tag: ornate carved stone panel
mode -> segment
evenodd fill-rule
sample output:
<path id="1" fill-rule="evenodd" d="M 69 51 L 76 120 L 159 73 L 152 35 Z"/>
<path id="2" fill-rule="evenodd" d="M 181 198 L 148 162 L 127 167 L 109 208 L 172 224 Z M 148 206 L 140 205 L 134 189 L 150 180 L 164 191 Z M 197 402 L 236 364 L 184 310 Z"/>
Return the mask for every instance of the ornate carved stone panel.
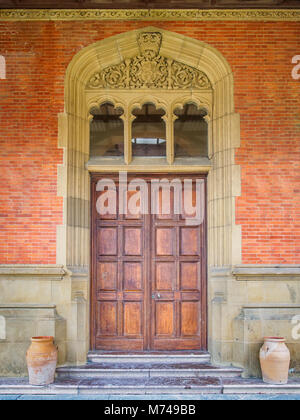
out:
<path id="1" fill-rule="evenodd" d="M 172 59 L 160 55 L 160 51 L 162 40 L 162 34 L 158 32 L 145 32 L 138 35 L 138 42 L 140 54 L 130 59 L 126 59 L 118 65 L 107 67 L 103 71 L 95 73 L 89 82 L 87 87 L 91 89 L 95 88 L 100 89 L 106 88 L 113 89 L 192 89 L 211 89 L 211 84 L 206 74 L 201 71 Z"/>

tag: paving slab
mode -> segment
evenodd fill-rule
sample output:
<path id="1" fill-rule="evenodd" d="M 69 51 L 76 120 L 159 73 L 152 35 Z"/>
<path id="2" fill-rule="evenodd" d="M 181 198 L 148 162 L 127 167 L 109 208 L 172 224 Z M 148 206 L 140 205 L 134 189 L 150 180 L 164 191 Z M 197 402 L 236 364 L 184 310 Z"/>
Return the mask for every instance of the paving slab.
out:
<path id="1" fill-rule="evenodd" d="M 57 401 L 64 400 L 70 401 L 87 400 L 110 401 L 185 401 L 217 401 L 221 400 L 230 401 L 255 401 L 259 400 L 266 401 L 289 401 L 300 400 L 300 395 L 292 395 L 288 394 L 274 395 L 252 394 L 248 395 L 214 394 L 190 395 L 177 395 L 168 394 L 164 395 L 141 395 L 143 396 L 133 395 L 120 396 L 114 395 L 18 395 L 14 396 L 8 395 L 0 395 L 0 401 L 4 401 L 8 400 L 14 401 L 18 400 L 22 401 L 42 400 L 49 401 L 53 400 Z"/>
<path id="2" fill-rule="evenodd" d="M 223 394 L 286 394 L 298 394 L 300 397 L 300 378 L 291 378 L 287 385 L 273 385 L 265 384 L 262 380 L 258 379 L 244 379 L 224 378 L 222 382 L 223 386 Z"/>
<path id="3" fill-rule="evenodd" d="M 83 379 L 79 385 L 79 394 L 91 394 L 96 393 L 125 395 L 132 394 L 157 394 L 158 391 L 161 394 L 179 394 L 222 393 L 222 384 L 220 378 L 173 378 L 161 377 L 159 378 L 151 378 L 147 379 L 141 378 L 121 378 Z"/>

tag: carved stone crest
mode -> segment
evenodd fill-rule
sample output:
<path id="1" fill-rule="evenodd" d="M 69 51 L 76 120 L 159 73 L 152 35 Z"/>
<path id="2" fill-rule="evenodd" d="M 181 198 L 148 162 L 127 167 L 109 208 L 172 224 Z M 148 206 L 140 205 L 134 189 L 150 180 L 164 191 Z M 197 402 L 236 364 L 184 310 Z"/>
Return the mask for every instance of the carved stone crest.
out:
<path id="1" fill-rule="evenodd" d="M 139 34 L 138 41 L 140 54 L 130 59 L 127 59 L 119 64 L 105 68 L 104 70 L 93 75 L 88 84 L 88 88 L 131 89 L 188 89 L 192 88 L 199 89 L 207 89 L 211 88 L 210 81 L 204 73 L 192 67 L 160 55 L 160 51 L 162 40 L 162 34 L 157 32 L 147 32 Z"/>

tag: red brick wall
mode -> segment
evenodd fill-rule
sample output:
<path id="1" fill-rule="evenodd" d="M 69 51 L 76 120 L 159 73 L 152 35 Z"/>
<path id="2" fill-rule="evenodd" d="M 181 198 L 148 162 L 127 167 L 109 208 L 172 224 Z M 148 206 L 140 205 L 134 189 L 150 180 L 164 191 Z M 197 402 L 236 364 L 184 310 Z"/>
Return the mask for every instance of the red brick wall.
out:
<path id="1" fill-rule="evenodd" d="M 0 240 L 0 263 L 56 263 L 56 225 L 62 223 L 62 200 L 56 196 L 57 164 L 62 163 L 62 151 L 57 148 L 57 114 L 64 110 L 64 76 L 68 65 L 72 58 L 80 49 L 106 37 L 130 30 L 151 25 L 183 34 L 208 43 L 215 47 L 227 58 L 234 72 L 236 111 L 241 114 L 241 136 L 242 144 L 236 155 L 237 163 L 242 165 L 242 197 L 237 200 L 237 223 L 243 226 L 243 263 L 300 263 L 300 82 L 291 79 L 292 57 L 300 53 L 300 23 L 224 22 L 21 22 L 14 23 L 0 22 L 0 52 L 7 58 L 7 80 L 0 80 Z"/>

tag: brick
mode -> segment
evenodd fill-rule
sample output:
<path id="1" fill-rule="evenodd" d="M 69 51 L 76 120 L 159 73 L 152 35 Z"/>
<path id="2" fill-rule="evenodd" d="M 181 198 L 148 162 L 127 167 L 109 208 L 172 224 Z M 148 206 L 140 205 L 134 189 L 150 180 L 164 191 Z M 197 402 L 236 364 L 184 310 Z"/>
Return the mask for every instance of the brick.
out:
<path id="1" fill-rule="evenodd" d="M 242 196 L 236 200 L 236 222 L 242 226 L 243 240 L 243 263 L 289 264 L 300 263 L 300 116 L 300 82 L 291 78 L 292 65 L 291 60 L 294 55 L 300 54 L 300 26 L 298 22 L 123 22 L 116 21 L 105 22 L 82 21 L 82 22 L 0 22 L 0 53 L 7 58 L 7 80 L 0 81 L 0 263 L 50 263 L 56 262 L 56 225 L 62 224 L 62 199 L 57 196 L 57 166 L 63 162 L 62 150 L 57 148 L 57 114 L 64 111 L 64 78 L 67 67 L 74 55 L 84 47 L 101 39 L 127 31 L 152 25 L 204 41 L 215 47 L 226 57 L 234 73 L 236 110 L 241 116 L 241 147 L 236 152 L 236 163 L 242 166 Z"/>

